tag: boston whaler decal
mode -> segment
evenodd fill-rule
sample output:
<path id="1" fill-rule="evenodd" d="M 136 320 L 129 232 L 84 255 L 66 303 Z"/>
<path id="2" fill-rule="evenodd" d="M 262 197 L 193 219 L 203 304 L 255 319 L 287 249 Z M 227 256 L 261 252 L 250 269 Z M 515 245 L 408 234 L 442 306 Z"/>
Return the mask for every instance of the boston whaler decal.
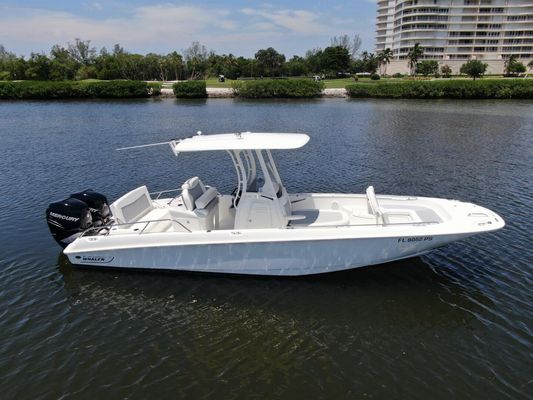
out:
<path id="1" fill-rule="evenodd" d="M 433 236 L 419 236 L 417 237 L 408 237 L 398 238 L 398 243 L 410 243 L 414 242 L 431 241 L 433 240 Z"/>
<path id="2" fill-rule="evenodd" d="M 94 263 L 107 263 L 111 262 L 114 258 L 115 257 L 95 256 L 76 256 L 75 258 L 82 261 Z"/>

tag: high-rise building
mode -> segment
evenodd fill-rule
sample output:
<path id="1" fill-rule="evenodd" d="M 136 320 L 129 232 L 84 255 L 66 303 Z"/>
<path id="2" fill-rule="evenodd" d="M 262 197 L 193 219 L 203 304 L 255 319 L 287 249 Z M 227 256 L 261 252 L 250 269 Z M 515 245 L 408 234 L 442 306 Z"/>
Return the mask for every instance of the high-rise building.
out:
<path id="1" fill-rule="evenodd" d="M 533 0 L 377 0 L 378 11 L 376 32 L 377 36 L 376 52 L 389 48 L 393 51 L 393 69 L 400 71 L 410 49 L 418 42 L 424 51 L 423 59 L 434 59 L 450 65 L 454 68 L 471 59 L 483 60 L 489 64 L 489 72 L 502 73 L 504 60 L 513 54 L 520 61 L 526 63 L 533 59 Z"/>

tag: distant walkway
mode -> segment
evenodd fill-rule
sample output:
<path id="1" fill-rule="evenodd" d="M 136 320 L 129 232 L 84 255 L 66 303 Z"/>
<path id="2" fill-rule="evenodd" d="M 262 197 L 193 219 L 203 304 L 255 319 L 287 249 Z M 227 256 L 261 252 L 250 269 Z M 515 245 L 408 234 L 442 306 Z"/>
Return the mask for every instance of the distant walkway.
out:
<path id="1" fill-rule="evenodd" d="M 209 86 L 206 90 L 209 98 L 231 98 L 235 97 L 233 89 L 229 88 L 209 88 Z M 347 98 L 347 93 L 344 88 L 329 88 L 322 91 L 322 97 L 327 98 Z M 161 97 L 168 98 L 174 98 L 173 90 L 168 88 L 161 88 Z"/>

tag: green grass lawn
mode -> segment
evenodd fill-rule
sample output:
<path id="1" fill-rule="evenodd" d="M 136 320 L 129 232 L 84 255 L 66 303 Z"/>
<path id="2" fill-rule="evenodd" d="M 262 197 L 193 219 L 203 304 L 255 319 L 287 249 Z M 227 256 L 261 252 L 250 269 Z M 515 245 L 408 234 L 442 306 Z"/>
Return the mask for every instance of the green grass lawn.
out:
<path id="1" fill-rule="evenodd" d="M 344 79 L 339 79 L 323 80 L 324 85 L 325 83 L 325 88 L 344 88 L 346 85 L 355 83 L 354 79 L 348 78 L 342 78 Z"/>
<path id="2" fill-rule="evenodd" d="M 227 79 L 223 82 L 218 82 L 218 78 L 210 78 L 206 80 L 206 84 L 207 88 L 231 88 L 231 83 L 232 85 L 233 80 Z"/>
<path id="3" fill-rule="evenodd" d="M 372 80 L 368 77 L 359 77 L 357 81 L 352 78 L 335 79 L 327 80 L 322 81 L 325 83 L 325 88 L 345 88 L 347 85 L 359 83 L 375 83 L 387 81 L 400 81 L 403 79 L 383 78 L 379 80 Z"/>
<path id="4" fill-rule="evenodd" d="M 326 88 L 344 88 L 348 85 L 356 83 L 375 83 L 392 81 L 390 82 L 405 82 L 410 80 L 399 78 L 382 77 L 380 80 L 372 80 L 368 77 L 359 77 L 357 82 L 352 79 L 354 78 L 330 79 L 322 80 Z M 218 78 L 210 78 L 206 80 L 206 88 L 231 88 L 234 80 L 226 79 L 225 82 L 218 82 Z M 464 76 L 455 76 L 450 79 L 456 80 L 463 79 L 468 80 L 472 78 Z M 501 76 L 486 76 L 482 79 L 495 79 L 493 78 L 501 79 Z M 172 83 L 164 83 L 162 88 L 172 88 Z M 446 80 L 446 78 L 440 78 L 437 80 Z"/>
<path id="5" fill-rule="evenodd" d="M 346 78 L 344 79 L 340 79 L 324 80 L 325 86 L 327 88 L 344 88 L 346 85 L 354 83 L 354 80 L 350 78 Z M 232 85 L 233 80 L 226 79 L 224 83 L 218 82 L 218 78 L 211 78 L 205 81 L 208 88 L 231 88 L 231 83 Z M 367 81 L 370 82 L 374 82 L 367 78 L 358 79 L 365 82 Z"/>
<path id="6" fill-rule="evenodd" d="M 324 80 L 325 88 L 343 88 L 349 84 L 355 83 L 353 79 L 349 78 L 342 79 L 338 79 Z M 218 78 L 211 78 L 206 80 L 206 84 L 208 88 L 231 88 L 231 83 L 232 85 L 233 80 L 228 79 L 224 82 L 218 82 Z M 367 78 L 359 78 L 359 81 L 366 82 L 374 82 Z"/>
<path id="7" fill-rule="evenodd" d="M 218 78 L 210 78 L 206 80 L 206 84 L 207 88 L 231 88 L 231 84 L 234 80 L 228 80 L 227 78 L 225 82 L 218 82 Z M 163 88 L 168 89 L 172 89 L 173 87 L 173 83 L 171 82 L 164 82 L 162 85 Z"/>

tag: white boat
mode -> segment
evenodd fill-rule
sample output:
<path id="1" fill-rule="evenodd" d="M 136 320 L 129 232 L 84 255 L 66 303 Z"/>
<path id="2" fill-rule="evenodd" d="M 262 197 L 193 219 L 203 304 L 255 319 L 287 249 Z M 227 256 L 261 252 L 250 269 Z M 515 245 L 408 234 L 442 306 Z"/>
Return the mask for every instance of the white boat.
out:
<path id="1" fill-rule="evenodd" d="M 146 186 L 136 188 L 110 204 L 109 213 L 105 197 L 91 191 L 81 192 L 66 200 L 51 204 L 47 212 L 49 227 L 72 264 L 87 266 L 157 270 L 172 270 L 236 274 L 293 276 L 326 273 L 383 263 L 420 255 L 452 242 L 477 234 L 501 229 L 505 224 L 502 218 L 492 211 L 474 204 L 454 200 L 409 196 L 376 195 L 371 185 L 364 194 L 287 193 L 270 150 L 285 150 L 302 148 L 310 138 L 305 134 L 243 132 L 234 134 L 198 135 L 168 142 L 174 154 L 190 152 L 225 151 L 230 155 L 237 175 L 237 186 L 232 194 L 222 194 L 213 186 L 208 186 L 198 177 L 191 177 L 179 188 L 150 194 Z"/>

